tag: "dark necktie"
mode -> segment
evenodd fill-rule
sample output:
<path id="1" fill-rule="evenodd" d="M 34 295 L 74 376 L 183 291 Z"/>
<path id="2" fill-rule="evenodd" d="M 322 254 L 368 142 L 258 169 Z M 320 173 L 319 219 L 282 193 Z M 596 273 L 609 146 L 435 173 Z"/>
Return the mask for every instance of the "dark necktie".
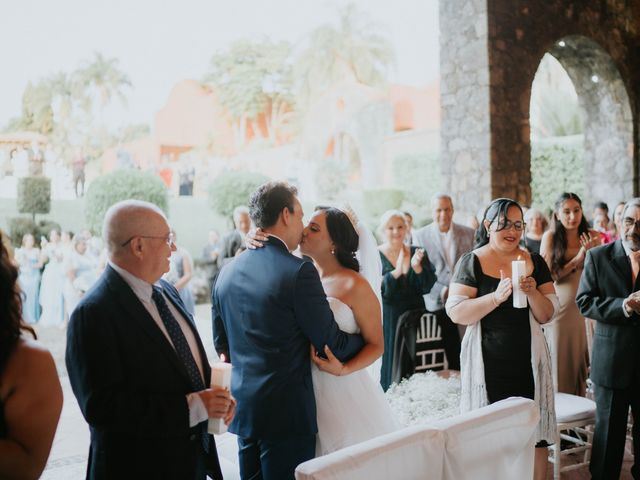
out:
<path id="1" fill-rule="evenodd" d="M 184 366 L 187 372 L 194 392 L 200 391 L 205 389 L 205 385 L 187 340 L 177 321 L 169 309 L 165 300 L 159 287 L 153 286 L 152 299 L 156 305 L 162 321 L 168 333 L 178 357 Z M 202 422 L 201 426 L 203 427 L 202 442 L 205 452 L 209 453 L 209 437 L 206 430 L 207 422 Z"/>

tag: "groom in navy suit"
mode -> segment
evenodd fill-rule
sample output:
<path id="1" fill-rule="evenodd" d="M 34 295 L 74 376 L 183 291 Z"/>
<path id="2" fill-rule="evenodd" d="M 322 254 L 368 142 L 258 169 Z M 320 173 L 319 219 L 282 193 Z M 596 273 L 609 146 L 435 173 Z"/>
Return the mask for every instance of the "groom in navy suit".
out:
<path id="1" fill-rule="evenodd" d="M 233 363 L 231 391 L 237 401 L 236 415 L 228 430 L 238 435 L 240 472 L 242 479 L 286 480 L 294 479 L 295 466 L 315 456 L 316 408 L 310 369 L 310 345 L 323 352 L 326 344 L 339 360 L 346 361 L 363 347 L 361 335 L 352 335 L 341 332 L 334 320 L 317 271 L 312 263 L 290 254 L 299 245 L 303 230 L 303 212 L 294 187 L 282 182 L 268 182 L 252 194 L 249 205 L 251 218 L 256 226 L 262 228 L 269 237 L 264 248 L 246 251 L 222 269 L 214 287 L 212 302 L 214 341 L 216 350 Z"/>

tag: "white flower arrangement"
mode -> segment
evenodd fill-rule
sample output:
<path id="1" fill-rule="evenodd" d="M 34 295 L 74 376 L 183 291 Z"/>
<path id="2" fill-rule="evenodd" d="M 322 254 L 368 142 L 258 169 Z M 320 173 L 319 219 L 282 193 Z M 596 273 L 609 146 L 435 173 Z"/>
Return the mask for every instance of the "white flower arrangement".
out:
<path id="1" fill-rule="evenodd" d="M 387 399 L 398 422 L 404 427 L 429 423 L 441 419 L 460 415 L 460 380 L 459 376 L 441 377 L 436 372 L 428 371 L 421 373 L 416 373 L 409 378 L 402 380 L 400 384 L 393 384 L 386 393 Z"/>

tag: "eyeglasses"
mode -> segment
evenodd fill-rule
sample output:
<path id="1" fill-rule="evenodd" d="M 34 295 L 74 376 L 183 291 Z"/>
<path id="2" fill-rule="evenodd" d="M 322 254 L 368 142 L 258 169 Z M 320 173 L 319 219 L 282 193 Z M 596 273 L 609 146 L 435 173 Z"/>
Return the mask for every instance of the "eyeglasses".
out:
<path id="1" fill-rule="evenodd" d="M 526 225 L 526 223 L 521 221 L 517 221 L 513 222 L 509 220 L 506 220 L 503 222 L 498 223 L 498 226 L 497 231 L 505 230 L 509 230 L 513 227 L 516 231 L 521 231 L 525 229 Z"/>
<path id="2" fill-rule="evenodd" d="M 636 220 L 630 217 L 626 217 L 623 219 L 623 223 L 625 227 L 632 227 L 632 226 L 636 229 L 640 229 L 640 220 Z"/>
<path id="3" fill-rule="evenodd" d="M 153 236 L 139 235 L 135 235 L 130 238 L 125 242 L 120 245 L 123 247 L 130 243 L 135 237 L 141 238 L 160 239 L 164 240 L 167 244 L 167 245 L 171 246 L 175 244 L 175 234 L 171 232 L 165 236 Z"/>

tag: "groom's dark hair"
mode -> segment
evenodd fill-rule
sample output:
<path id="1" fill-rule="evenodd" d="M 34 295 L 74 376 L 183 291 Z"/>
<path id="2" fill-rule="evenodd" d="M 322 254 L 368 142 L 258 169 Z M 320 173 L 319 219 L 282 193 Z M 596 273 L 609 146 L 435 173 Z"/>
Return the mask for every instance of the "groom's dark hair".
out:
<path id="1" fill-rule="evenodd" d="M 261 185 L 251 196 L 249 202 L 249 212 L 251 219 L 255 225 L 260 228 L 268 228 L 275 225 L 282 210 L 286 207 L 292 214 L 294 211 L 294 199 L 297 194 L 297 188 L 285 182 L 279 182 L 273 181 Z"/>

